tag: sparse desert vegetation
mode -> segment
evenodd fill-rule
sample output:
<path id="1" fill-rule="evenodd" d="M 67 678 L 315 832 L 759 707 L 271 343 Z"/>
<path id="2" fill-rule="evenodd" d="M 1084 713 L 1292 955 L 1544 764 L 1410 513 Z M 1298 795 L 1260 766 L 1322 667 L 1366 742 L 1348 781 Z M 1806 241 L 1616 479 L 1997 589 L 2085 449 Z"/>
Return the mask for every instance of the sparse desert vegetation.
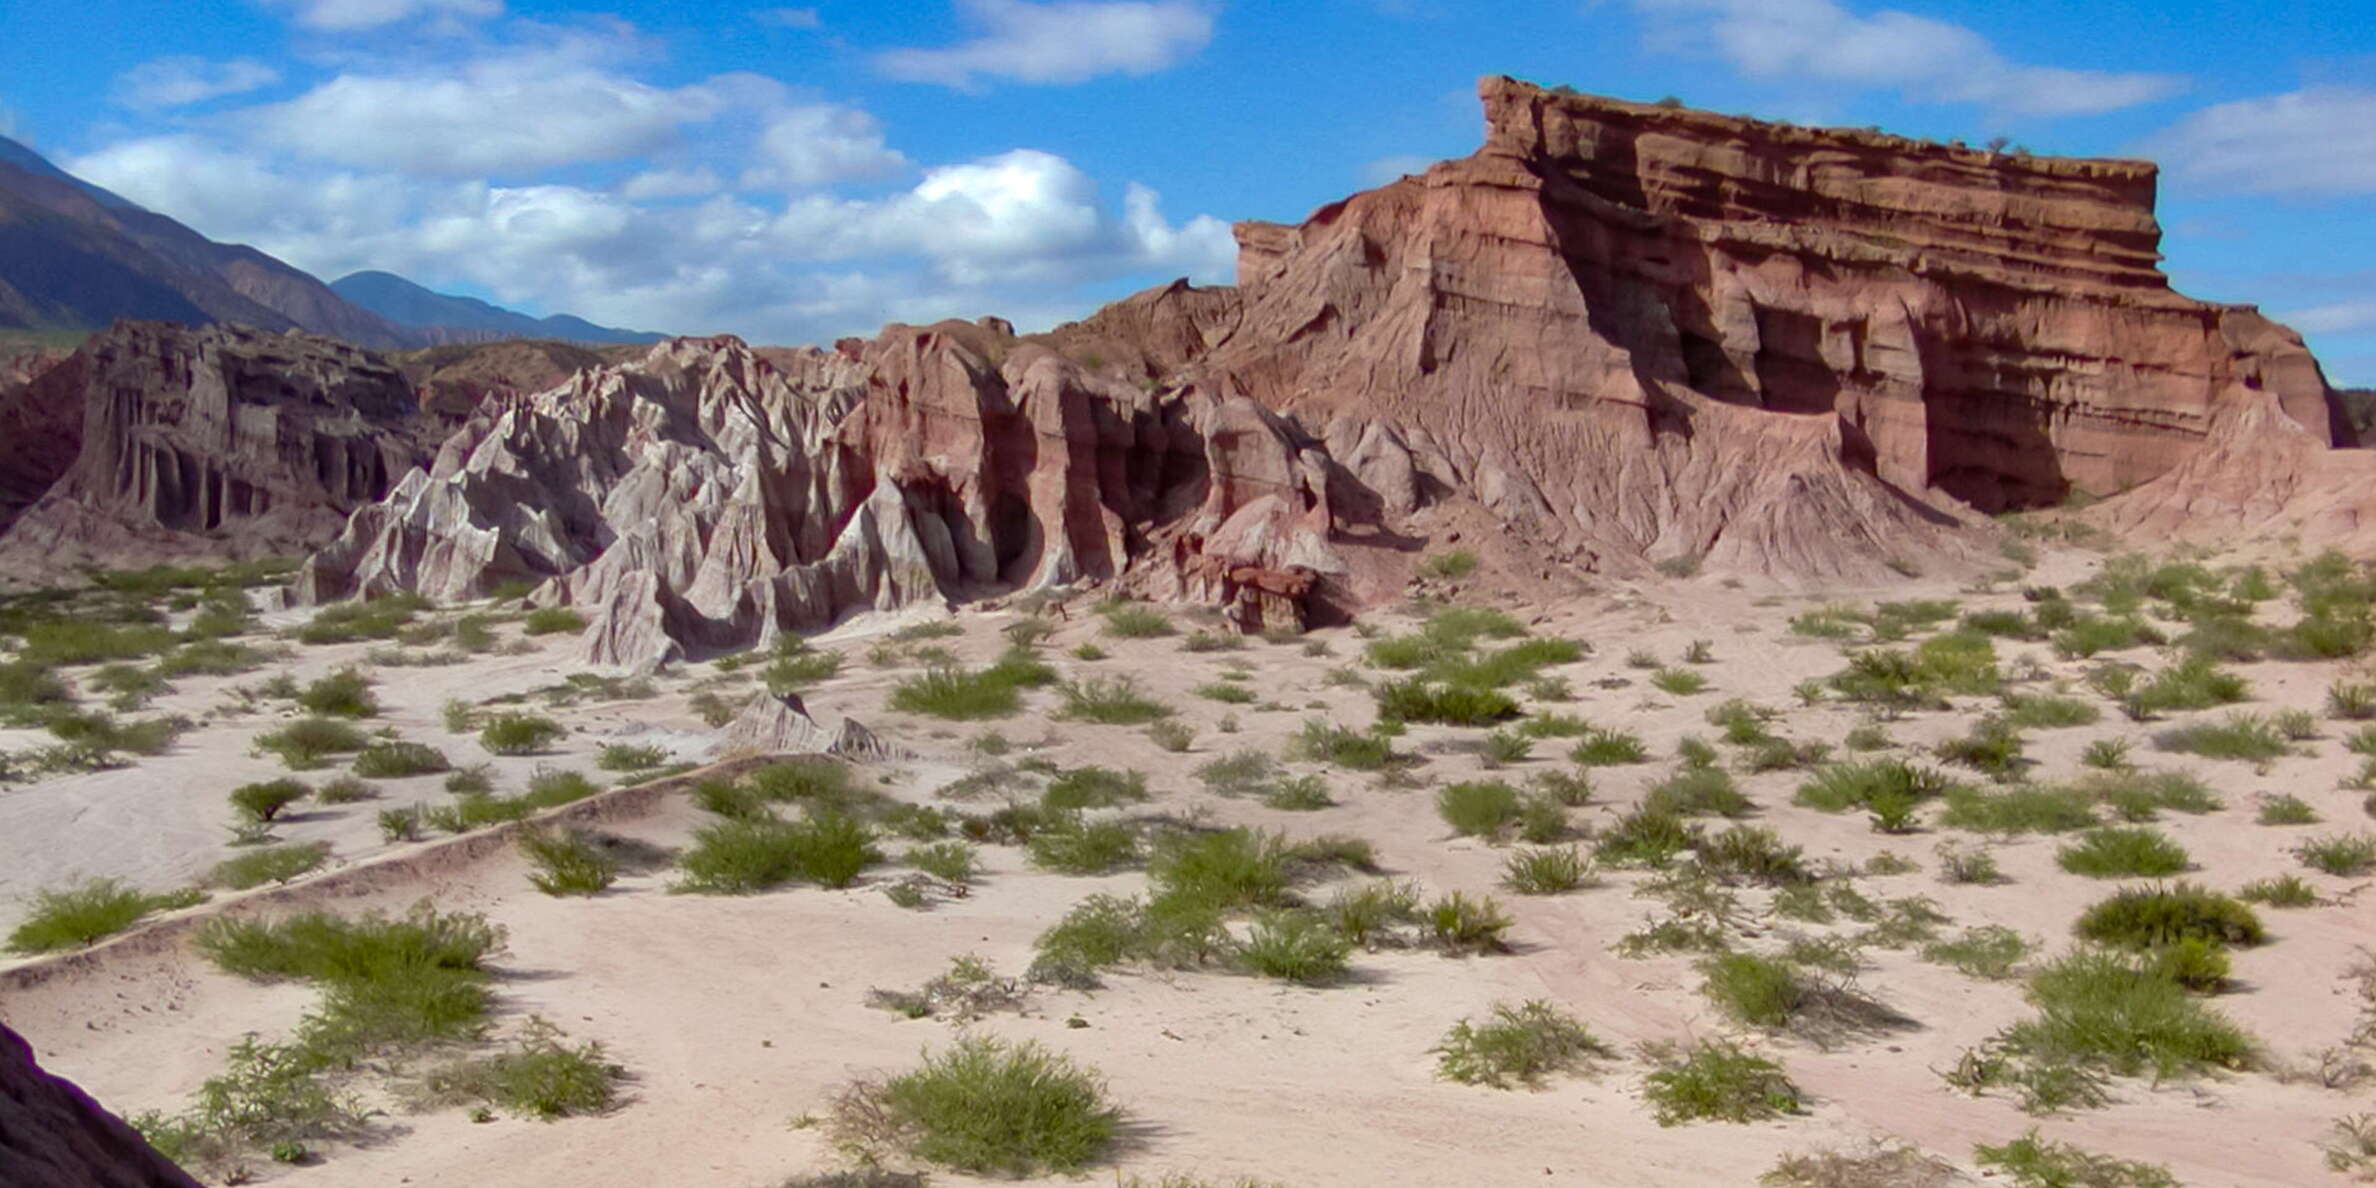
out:
<path id="1" fill-rule="evenodd" d="M 788 642 L 648 678 L 533 675 L 480 689 L 466 675 L 528 646 L 521 612 L 399 604 L 323 627 L 344 637 L 225 674 L 149 675 L 189 640 L 52 634 L 52 654 L 106 658 L 8 676 L 8 704 L 47 739 L 122 744 L 128 708 L 165 721 L 201 697 L 238 710 L 192 723 L 142 765 L 218 764 L 180 874 L 69 879 L 19 892 L 12 952 L 73 952 L 201 900 L 179 883 L 297 900 L 199 926 L 207 978 L 287 980 L 310 999 L 272 1030 L 218 1034 L 220 1059 L 183 1087 L 133 1100 L 145 1131 L 192 1163 L 227 1173 L 289 1155 L 336 1182 L 370 1152 L 411 1148 L 368 1103 L 395 1101 L 428 1130 L 512 1118 L 643 1134 L 689 1079 L 656 1017 L 575 1011 L 573 974 L 511 1011 L 510 972 L 569 969 L 579 929 L 612 929 L 721 987 L 777 986 L 817 1017 L 871 1003 L 781 1094 L 724 1107 L 812 1120 L 823 1160 L 793 1178 L 1069 1174 L 1187 1184 L 1134 1138 L 1182 1099 L 1140 1079 L 1138 1060 L 1233 1102 L 1227 1064 L 1172 1067 L 1146 1034 L 1236 1044 L 1252 1011 L 1294 1011 L 1270 1033 L 1299 1092 L 1359 1116 L 1321 1076 L 1424 1094 L 1464 1127 L 1516 1125 L 1528 1102 L 1623 1113 L 1636 1138 L 1748 1123 L 1802 1134 L 1801 1155 L 1751 1165 L 1701 1145 L 1659 1148 L 1747 1180 L 1816 1185 L 1984 1166 L 2011 1183 L 2156 1183 L 2153 1163 L 2019 1134 L 1978 1151 L 1854 1146 L 1829 1119 L 1896 1116 L 1897 1100 L 1838 1076 L 1839 1061 L 1904 1061 L 1930 1089 L 1896 1092 L 1949 1116 L 1969 1094 L 2090 1126 L 2105 1105 L 2174 1110 L 2199 1085 L 2236 1098 L 2260 1126 L 2299 1129 L 2304 1173 L 2350 1145 L 2342 1090 L 2366 1058 L 2355 1020 L 2312 1036 L 2288 1015 L 2295 961 L 2351 968 L 2335 928 L 2376 859 L 2363 816 L 2370 682 L 2346 659 L 2295 659 L 2293 569 L 2242 630 L 2227 577 L 2208 580 L 2090 562 L 2112 578 L 1888 602 L 1805 601 L 1775 610 L 1748 593 L 1702 594 L 1736 618 L 1609 628 L 1590 619 L 1427 601 L 1275 648 L 1180 607 L 1124 602 L 1070 620 L 1042 611 L 987 625 L 967 614 L 848 639 Z M 677 777 L 736 707 L 787 692 L 860 720 L 888 749 L 848 760 L 739 757 Z M 317 903 L 308 887 L 415 853 L 471 908 L 417 908 L 387 892 Z M 716 1057 L 745 1079 L 776 1075 L 793 1043 L 752 1001 L 713 1008 L 764 1041 Z M 802 965 L 798 947 L 915 966 L 899 992 Z M 674 947 L 724 945 L 725 928 L 768 937 L 748 974 Z M 400 670 L 366 651 L 391 644 L 485 658 Z M 1125 1097 L 1090 1070 L 1132 1068 Z M 127 1054 L 103 1033 L 71 1044 Z"/>

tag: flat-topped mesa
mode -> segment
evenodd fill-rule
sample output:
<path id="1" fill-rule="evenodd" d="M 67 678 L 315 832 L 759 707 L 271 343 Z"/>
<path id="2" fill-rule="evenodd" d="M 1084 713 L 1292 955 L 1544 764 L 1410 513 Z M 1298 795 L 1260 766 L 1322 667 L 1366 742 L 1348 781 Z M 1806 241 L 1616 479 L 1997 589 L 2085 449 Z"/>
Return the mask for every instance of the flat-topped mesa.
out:
<path id="1" fill-rule="evenodd" d="M 1652 555 L 1717 549 L 1742 516 L 1794 538 L 1821 538 L 1787 509 L 1709 506 L 1711 492 L 1672 492 L 1683 464 L 1735 450 L 1746 437 L 1702 440 L 1713 428 L 1796 439 L 1822 430 L 1714 414 L 1716 404 L 1836 421 L 1834 463 L 1759 446 L 1752 457 L 1804 457 L 1804 480 L 1828 487 L 1870 473 L 1909 495 L 1935 490 L 1991 512 L 2117 492 L 2157 477 L 2197 449 L 2220 408 L 2261 390 L 2322 440 L 2332 440 L 2328 387 L 2298 337 L 2246 308 L 2209 305 L 2171 292 L 2160 272 L 2150 163 L 2042 158 L 1941 146 L 1868 132 L 1810 129 L 1548 90 L 1502 77 L 1482 82 L 1487 144 L 1475 155 L 1325 207 L 1299 226 L 1240 225 L 1242 322 L 1209 362 L 1273 405 L 1386 418 L 1440 445 L 1463 483 L 1491 479 L 1514 509 L 1535 501 L 1548 528 L 1600 553 Z M 1737 560 L 1802 573 L 1842 571 L 1834 559 L 1764 552 Z M 1896 531 L 1886 517 L 1853 533 Z"/>
<path id="2" fill-rule="evenodd" d="M 2017 287 L 2064 291 L 2092 285 L 2165 291 L 2154 208 L 2157 166 L 2146 160 L 2051 157 L 1968 148 L 1855 129 L 1813 128 L 1540 88 L 1508 78 L 1489 78 L 1479 88 L 1486 111 L 1486 149 L 1537 163 L 1611 205 L 1689 220 L 1714 237 L 1753 236 L 1759 224 L 1783 224 L 1830 254 L 1910 263 L 1918 271 L 1955 271 Z"/>

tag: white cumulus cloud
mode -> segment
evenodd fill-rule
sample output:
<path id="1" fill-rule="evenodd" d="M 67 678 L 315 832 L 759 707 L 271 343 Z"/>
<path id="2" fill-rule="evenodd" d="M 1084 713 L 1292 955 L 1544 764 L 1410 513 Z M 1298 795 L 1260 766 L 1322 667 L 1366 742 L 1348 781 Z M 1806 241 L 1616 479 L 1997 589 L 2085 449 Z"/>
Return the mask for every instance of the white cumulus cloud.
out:
<path id="1" fill-rule="evenodd" d="M 172 56 L 148 61 L 125 72 L 118 80 L 114 94 L 120 103 L 138 109 L 160 109 L 181 107 L 224 96 L 251 92 L 278 82 L 281 74 L 272 66 L 248 57 L 219 62 L 186 56 Z"/>
<path id="2" fill-rule="evenodd" d="M 910 168 L 906 157 L 887 146 L 881 125 L 872 115 L 862 110 L 833 104 L 812 104 L 788 108 L 773 115 L 761 131 L 755 148 L 759 163 L 745 173 L 741 184 L 748 189 L 791 190 L 812 188 L 848 181 L 874 180 L 898 175 Z"/>
<path id="3" fill-rule="evenodd" d="M 640 172 L 627 179 L 617 190 L 621 197 L 637 201 L 705 196 L 714 193 L 723 187 L 723 182 L 710 168 L 705 166 L 688 169 L 657 169 Z"/>
<path id="4" fill-rule="evenodd" d="M 976 37 L 947 47 L 898 49 L 876 55 L 876 67 L 891 78 L 972 89 L 988 78 L 1038 84 L 1072 84 L 1111 74 L 1146 75 L 1166 69 L 1202 50 L 1211 40 L 1215 20 L 1203 4 L 1189 0 L 957 0 L 966 23 L 978 30 Z"/>
<path id="5" fill-rule="evenodd" d="M 422 18 L 470 21 L 495 17 L 503 12 L 503 0 L 266 0 L 275 6 L 291 10 L 297 22 L 307 28 L 335 32 L 368 30 Z"/>
<path id="6" fill-rule="evenodd" d="M 2145 151 L 2163 161 L 2177 178 L 2199 188 L 2233 193 L 2325 197 L 2376 194 L 2376 89 L 2331 85 L 2223 103 L 2200 109 L 2146 142 Z"/>
<path id="7" fill-rule="evenodd" d="M 1714 54 L 1752 78 L 1812 81 L 1866 88 L 1889 88 L 1915 100 L 1979 104 L 2013 115 L 2054 116 L 2101 113 L 2166 98 L 2182 89 L 2184 80 L 2163 74 L 2087 70 L 2023 64 L 2010 60 L 1983 35 L 1963 25 L 1888 8 L 1861 14 L 1833 0 L 1632 0 L 1635 7 L 1651 20 L 1653 42 L 1665 48 Z"/>
<path id="8" fill-rule="evenodd" d="M 247 110 L 238 119 L 261 142 L 308 158 L 345 165 L 445 176 L 509 175 L 569 164 L 622 159 L 654 151 L 675 141 L 682 126 L 711 120 L 729 107 L 732 99 L 716 82 L 673 89 L 653 86 L 602 67 L 561 57 L 520 56 L 477 60 L 447 72 L 400 74 L 352 73 L 340 75 L 293 99 Z"/>
<path id="9" fill-rule="evenodd" d="M 2376 332 L 2376 298 L 2339 302 L 2297 310 L 2277 315 L 2278 320 L 2306 333 L 2317 334 L 2335 334 Z"/>
<path id="10" fill-rule="evenodd" d="M 1154 191 L 1129 185 L 1117 207 L 1104 201 L 1096 182 L 1064 158 L 1025 149 L 931 170 L 910 188 L 870 201 L 809 192 L 771 207 L 717 192 L 690 204 L 667 200 L 701 180 L 698 169 L 665 182 L 649 171 L 611 191 L 564 184 L 505 185 L 262 159 L 247 151 L 182 134 L 127 141 L 66 163 L 74 172 L 224 241 L 246 242 L 326 278 L 361 269 L 385 269 L 434 287 L 473 286 L 531 312 L 572 312 L 606 324 L 686 332 L 728 331 L 769 342 L 810 342 L 874 330 L 883 322 L 1000 313 L 1028 327 L 1086 313 L 1123 278 L 1188 276 L 1210 282 L 1229 280 L 1235 253 L 1227 224 L 1204 215 L 1176 224 L 1163 217 Z"/>
<path id="11" fill-rule="evenodd" d="M 931 169 L 911 190 L 876 201 L 813 196 L 791 202 L 771 226 L 771 236 L 788 252 L 811 259 L 832 260 L 877 256 L 910 256 L 924 258 L 945 279 L 960 286 L 984 286 L 1000 281 L 1068 281 L 1092 274 L 1154 270 L 1186 273 L 1201 280 L 1226 280 L 1234 262 L 1235 246 L 1228 225 L 1204 215 L 1176 228 L 1161 217 L 1155 193 L 1141 186 L 1130 186 L 1119 216 L 1102 203 L 1096 182 L 1065 158 L 1035 150 L 1015 150 L 977 161 Z"/>

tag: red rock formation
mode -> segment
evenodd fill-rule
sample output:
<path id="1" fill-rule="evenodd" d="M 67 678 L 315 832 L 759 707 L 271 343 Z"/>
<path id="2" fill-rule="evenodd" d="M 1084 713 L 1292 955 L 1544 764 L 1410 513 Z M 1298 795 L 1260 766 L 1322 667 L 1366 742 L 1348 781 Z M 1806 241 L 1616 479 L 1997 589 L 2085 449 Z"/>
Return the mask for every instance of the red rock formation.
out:
<path id="1" fill-rule="evenodd" d="M 425 459 L 409 388 L 394 370 L 371 355 L 333 340 L 217 326 L 196 330 L 154 323 L 125 323 L 93 340 L 0 405 L 0 425 L 13 430 L 0 459 L 0 566 L 55 575 L 76 563 L 120 564 L 161 554 L 255 555 L 300 551 L 332 536 L 349 511 L 386 495 L 398 477 Z M 11 517 L 8 504 L 32 492 L 39 497 Z"/>
<path id="2" fill-rule="evenodd" d="M 734 339 L 672 340 L 637 363 L 583 373 L 567 386 L 483 412 L 443 446 L 432 469 L 406 477 L 386 502 L 358 510 L 339 539 L 307 561 L 298 592 L 316 600 L 402 589 L 463 598 L 509 578 L 552 579 L 539 596 L 588 610 L 587 659 L 642 668 L 694 649 L 768 642 L 778 631 L 821 627 L 852 611 L 1124 578 L 1161 597 L 1236 596 L 1200 575 L 1246 569 L 1317 574 L 1342 568 L 1330 546 L 1330 491 L 1346 484 L 1298 429 L 1248 401 L 1153 391 L 1091 374 L 1045 347 L 1016 340 L 997 326 L 956 323 L 891 329 L 867 344 L 762 357 Z"/>
<path id="3" fill-rule="evenodd" d="M 737 645 L 865 607 L 1111 580 L 1142 594 L 1223 603 L 1247 630 L 1296 623 L 1316 603 L 1359 601 L 1366 545 L 1410 553 L 1409 527 L 1433 504 L 1481 507 L 1531 565 L 1630 570 L 1681 557 L 1727 572 L 1876 580 L 1904 561 L 1969 549 L 1958 500 L 1990 510 L 2136 486 L 2200 454 L 2212 425 L 2264 404 L 2311 448 L 2327 445 L 2330 394 L 2298 338 L 2249 312 L 2172 294 L 2158 270 L 2150 164 L 2045 160 L 1595 99 L 1494 78 L 1483 85 L 1488 139 L 1478 154 L 1325 207 L 1299 227 L 1242 224 L 1239 288 L 1161 287 L 1025 340 L 997 319 L 900 328 L 823 351 L 756 354 L 730 340 L 681 341 L 474 419 L 387 504 L 365 509 L 307 569 L 316 598 L 405 587 L 458 596 L 518 575 L 553 579 L 541 596 L 590 608 L 589 659 L 643 666 L 690 646 Z"/>
<path id="4" fill-rule="evenodd" d="M 1934 489 L 1987 510 L 2058 502 L 2073 491 L 2104 494 L 2151 479 L 2197 450 L 2219 409 L 2265 390 L 2317 437 L 2328 434 L 2328 391 L 2299 339 L 2246 309 L 2210 306 L 2172 293 L 2158 270 L 2151 164 L 2006 156 L 1858 132 L 1807 129 L 1543 90 L 1504 78 L 1483 83 L 1488 143 L 1476 155 L 1323 208 L 1302 226 L 1241 225 L 1241 318 L 1200 366 L 1210 382 L 1308 417 L 1391 422 L 1453 486 L 1467 488 L 1512 521 L 1610 558 L 1702 553 L 1718 567 L 1844 574 L 1934 538 L 1933 519 L 1905 497 Z"/>
<path id="5" fill-rule="evenodd" d="M 10 1188 L 197 1188 L 197 1182 L 155 1151 L 132 1128 L 99 1106 L 70 1082 L 42 1071 L 26 1041 L 0 1024 L 0 1183 Z"/>
<path id="6" fill-rule="evenodd" d="M 2297 422 L 2270 393 L 2225 408 L 2210 430 L 2209 443 L 2172 469 L 2140 487 L 2088 510 L 2084 517 L 2125 538 L 2160 545 L 2179 540 L 2215 546 L 2265 544 L 2293 538 L 2313 548 L 2338 548 L 2360 558 L 2376 553 L 2376 451 L 2329 448 L 2320 435 Z"/>

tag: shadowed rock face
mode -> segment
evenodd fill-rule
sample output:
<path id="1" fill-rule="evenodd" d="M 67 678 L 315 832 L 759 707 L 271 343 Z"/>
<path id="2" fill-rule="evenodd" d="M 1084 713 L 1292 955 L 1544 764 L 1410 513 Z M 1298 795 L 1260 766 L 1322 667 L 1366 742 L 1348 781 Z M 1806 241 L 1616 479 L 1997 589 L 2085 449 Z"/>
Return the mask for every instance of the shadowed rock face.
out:
<path id="1" fill-rule="evenodd" d="M 12 1188 L 197 1188 L 197 1182 L 151 1148 L 131 1127 L 96 1104 L 70 1082 L 43 1072 L 25 1040 L 0 1024 L 0 1183 Z"/>
<path id="2" fill-rule="evenodd" d="M 55 573 L 78 562 L 119 564 L 159 554 L 255 555 L 300 551 L 330 537 L 352 509 L 383 497 L 406 471 L 426 460 L 410 389 L 398 373 L 373 356 L 333 340 L 217 326 L 194 330 L 162 324 L 126 323 L 95 339 L 0 403 L 0 531 L 0 564 Z"/>

